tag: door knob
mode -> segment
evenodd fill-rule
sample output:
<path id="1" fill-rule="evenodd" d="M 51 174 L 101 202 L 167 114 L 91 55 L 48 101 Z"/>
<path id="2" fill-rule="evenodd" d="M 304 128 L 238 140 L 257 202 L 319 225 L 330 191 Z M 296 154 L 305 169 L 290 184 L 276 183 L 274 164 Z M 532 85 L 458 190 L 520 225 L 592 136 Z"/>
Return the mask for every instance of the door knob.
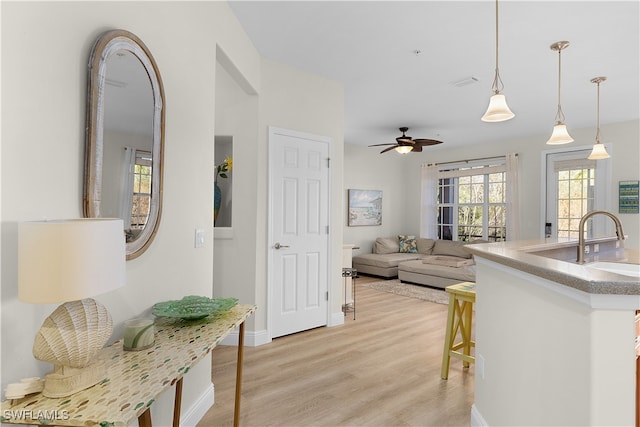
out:
<path id="1" fill-rule="evenodd" d="M 281 245 L 278 241 L 274 246 L 274 248 L 278 250 L 278 249 L 285 248 L 289 248 L 289 246 L 287 245 Z"/>

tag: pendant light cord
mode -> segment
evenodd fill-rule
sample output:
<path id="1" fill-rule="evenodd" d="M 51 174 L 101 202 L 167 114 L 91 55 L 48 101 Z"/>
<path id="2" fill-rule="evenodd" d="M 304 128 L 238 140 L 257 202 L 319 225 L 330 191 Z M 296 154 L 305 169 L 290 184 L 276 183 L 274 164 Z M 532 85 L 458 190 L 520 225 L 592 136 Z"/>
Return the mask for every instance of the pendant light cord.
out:
<path id="1" fill-rule="evenodd" d="M 596 139 L 596 143 L 600 145 L 600 81 L 598 81 L 597 84 L 597 124 Z"/>
<path id="2" fill-rule="evenodd" d="M 494 79 L 492 85 L 492 91 L 496 94 L 500 93 L 504 86 L 504 85 L 500 77 L 499 68 L 499 51 L 498 44 L 499 36 L 498 21 L 499 17 L 498 12 L 498 0 L 496 0 L 495 15 L 495 52 L 496 50 L 495 59 L 495 74 Z"/>
<path id="3" fill-rule="evenodd" d="M 564 123 L 565 119 L 564 113 L 563 113 L 561 105 L 561 53 L 562 49 L 558 49 L 558 54 L 559 56 L 558 61 L 559 65 L 558 70 L 558 107 L 556 116 L 556 120 L 557 124 L 559 124 Z"/>

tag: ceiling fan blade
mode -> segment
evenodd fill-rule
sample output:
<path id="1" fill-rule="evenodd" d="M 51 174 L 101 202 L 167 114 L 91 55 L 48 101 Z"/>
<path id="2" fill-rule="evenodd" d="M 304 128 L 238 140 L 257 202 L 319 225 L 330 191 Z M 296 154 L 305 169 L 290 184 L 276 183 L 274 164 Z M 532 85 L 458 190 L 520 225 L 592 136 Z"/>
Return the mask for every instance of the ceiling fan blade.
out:
<path id="1" fill-rule="evenodd" d="M 428 146 L 435 145 L 443 143 L 444 142 L 436 140 L 430 139 L 415 139 L 414 142 L 414 144 L 422 146 Z"/>
<path id="2" fill-rule="evenodd" d="M 380 152 L 380 154 L 387 152 L 391 150 L 393 150 L 397 147 L 399 146 L 397 145 L 394 144 L 394 145 L 385 149 Z"/>
<path id="3" fill-rule="evenodd" d="M 420 144 L 414 144 L 412 150 L 412 152 L 422 152 L 422 145 Z"/>
<path id="4" fill-rule="evenodd" d="M 376 144 L 370 145 L 367 147 L 382 146 L 391 145 L 395 146 L 398 144 L 392 143 L 384 143 L 382 144 Z"/>

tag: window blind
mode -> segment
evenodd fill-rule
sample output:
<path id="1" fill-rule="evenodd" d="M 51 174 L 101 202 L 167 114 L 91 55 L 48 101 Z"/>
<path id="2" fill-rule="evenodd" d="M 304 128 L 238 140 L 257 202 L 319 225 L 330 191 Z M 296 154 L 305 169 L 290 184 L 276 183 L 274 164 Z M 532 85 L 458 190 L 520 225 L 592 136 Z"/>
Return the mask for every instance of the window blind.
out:
<path id="1" fill-rule="evenodd" d="M 578 159 L 558 160 L 553 162 L 554 171 L 556 172 L 569 170 L 592 169 L 596 168 L 596 161 L 585 158 L 576 158 Z"/>

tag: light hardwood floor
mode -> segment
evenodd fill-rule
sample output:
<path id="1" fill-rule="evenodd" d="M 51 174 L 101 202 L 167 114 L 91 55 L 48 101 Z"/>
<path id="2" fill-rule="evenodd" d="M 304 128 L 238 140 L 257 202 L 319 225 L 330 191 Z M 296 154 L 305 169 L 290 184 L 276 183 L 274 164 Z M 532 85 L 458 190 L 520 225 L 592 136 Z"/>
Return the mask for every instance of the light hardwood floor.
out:
<path id="1" fill-rule="evenodd" d="M 363 276 L 357 280 L 357 318 L 348 315 L 343 326 L 316 329 L 276 339 L 262 347 L 245 347 L 245 354 L 240 425 L 245 426 L 469 426 L 474 384 L 474 366 L 463 370 L 461 361 L 452 358 L 449 380 L 441 380 L 440 374 L 447 310 L 447 306 L 369 289 L 361 285 L 376 279 Z M 200 423 L 200 427 L 233 425 L 233 412 L 236 347 L 223 346 L 214 349 L 212 378 L 215 388 L 215 403 Z"/>

